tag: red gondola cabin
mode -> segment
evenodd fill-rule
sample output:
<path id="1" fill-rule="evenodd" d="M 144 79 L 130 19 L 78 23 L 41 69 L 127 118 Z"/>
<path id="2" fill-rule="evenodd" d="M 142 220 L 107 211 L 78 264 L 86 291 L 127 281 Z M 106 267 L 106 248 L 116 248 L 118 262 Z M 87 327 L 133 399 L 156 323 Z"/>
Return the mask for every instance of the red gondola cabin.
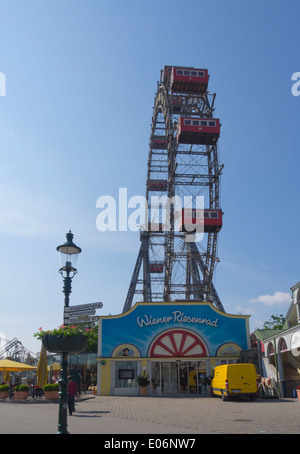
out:
<path id="1" fill-rule="evenodd" d="M 167 180 L 149 179 L 148 184 L 148 190 L 151 191 L 166 191 L 167 189 Z"/>
<path id="2" fill-rule="evenodd" d="M 197 226 L 201 229 L 198 231 L 204 231 L 204 233 L 219 232 L 222 227 L 222 210 L 216 209 L 206 209 L 202 210 L 198 209 L 182 209 L 181 218 L 179 225 L 179 231 L 190 233 L 195 233 Z"/>
<path id="3" fill-rule="evenodd" d="M 220 123 L 219 119 L 213 118 L 203 119 L 205 118 L 180 117 L 178 124 L 177 137 L 177 142 L 180 143 L 190 144 L 211 145 L 215 145 L 220 135 Z"/>
<path id="4" fill-rule="evenodd" d="M 163 262 L 153 262 L 149 264 L 150 272 L 151 273 L 163 273 L 163 269 L 164 265 Z"/>
<path id="5" fill-rule="evenodd" d="M 166 136 L 153 136 L 152 141 L 152 149 L 167 149 L 167 140 Z"/>
<path id="6" fill-rule="evenodd" d="M 172 67 L 170 79 L 170 87 L 173 92 L 182 93 L 194 93 L 196 94 L 205 92 L 207 89 L 209 77 L 207 69 L 202 69 L 179 67 Z"/>

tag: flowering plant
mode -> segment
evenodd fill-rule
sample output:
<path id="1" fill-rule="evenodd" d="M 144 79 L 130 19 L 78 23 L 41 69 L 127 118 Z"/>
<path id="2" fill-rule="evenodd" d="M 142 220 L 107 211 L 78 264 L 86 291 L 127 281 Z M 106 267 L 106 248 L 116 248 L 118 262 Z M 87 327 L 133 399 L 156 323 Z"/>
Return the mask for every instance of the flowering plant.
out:
<path id="1" fill-rule="evenodd" d="M 34 334 L 34 337 L 41 339 L 47 334 L 64 338 L 67 338 L 79 335 L 85 336 L 88 340 L 88 346 L 92 349 L 97 348 L 97 337 L 98 339 L 97 327 L 86 324 L 79 325 L 64 325 L 64 324 L 52 330 L 45 331 L 40 326 L 39 331 Z"/>

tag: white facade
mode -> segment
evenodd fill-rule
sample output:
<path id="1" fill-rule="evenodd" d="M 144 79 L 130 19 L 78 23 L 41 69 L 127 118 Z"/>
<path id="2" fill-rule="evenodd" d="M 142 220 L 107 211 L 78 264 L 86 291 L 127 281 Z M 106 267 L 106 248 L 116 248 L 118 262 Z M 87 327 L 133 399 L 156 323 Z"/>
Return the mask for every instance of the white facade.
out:
<path id="1" fill-rule="evenodd" d="M 262 339 L 260 335 L 264 334 L 264 330 L 257 330 L 256 333 L 263 347 L 265 354 L 262 363 L 262 368 L 263 376 L 273 378 L 280 383 L 280 392 L 281 396 L 285 396 L 291 392 L 288 388 L 295 387 L 300 385 L 300 282 L 291 287 L 292 295 L 292 302 L 286 315 L 287 329 L 282 330 L 265 330 L 266 335 L 270 331 L 270 336 Z"/>

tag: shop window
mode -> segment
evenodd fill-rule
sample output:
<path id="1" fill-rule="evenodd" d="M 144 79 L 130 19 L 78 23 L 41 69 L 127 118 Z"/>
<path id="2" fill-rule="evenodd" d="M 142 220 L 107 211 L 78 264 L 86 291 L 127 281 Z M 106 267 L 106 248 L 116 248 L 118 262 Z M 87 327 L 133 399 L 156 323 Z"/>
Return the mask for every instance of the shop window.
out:
<path id="1" fill-rule="evenodd" d="M 88 354 L 84 353 L 80 354 L 69 354 L 68 360 L 69 364 L 69 366 L 75 366 L 79 365 L 83 367 L 84 366 L 87 364 L 87 360 Z"/>
<path id="2" fill-rule="evenodd" d="M 81 375 L 82 381 L 82 385 L 83 389 L 87 389 L 88 386 L 97 384 L 97 364 L 96 360 L 97 354 L 95 353 L 84 353 L 80 354 L 68 354 L 68 359 L 69 371 L 75 370 Z M 51 369 L 50 379 L 55 382 L 59 379 L 61 368 L 60 364 L 61 360 L 61 355 L 49 355 L 47 358 L 48 365 L 53 367 Z"/>
<path id="3" fill-rule="evenodd" d="M 87 368 L 95 367 L 97 363 L 96 361 L 97 353 L 90 353 L 88 354 L 87 355 Z"/>
<path id="4" fill-rule="evenodd" d="M 124 380 L 130 379 L 134 379 L 134 369 L 119 369 L 118 372 L 118 379 L 121 380 L 126 379 Z"/>
<path id="5" fill-rule="evenodd" d="M 128 388 L 137 387 L 137 362 L 133 361 L 116 361 L 115 366 L 115 388 Z"/>
<path id="6" fill-rule="evenodd" d="M 77 355 L 77 361 L 78 365 L 79 365 L 83 366 L 87 364 L 87 356 L 89 356 L 85 353 L 82 353 Z"/>

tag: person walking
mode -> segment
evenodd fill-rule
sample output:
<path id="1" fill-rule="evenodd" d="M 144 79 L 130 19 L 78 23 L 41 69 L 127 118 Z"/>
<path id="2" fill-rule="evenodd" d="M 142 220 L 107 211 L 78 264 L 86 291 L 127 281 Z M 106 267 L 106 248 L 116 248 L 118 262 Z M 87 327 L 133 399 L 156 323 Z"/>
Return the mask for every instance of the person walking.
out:
<path id="1" fill-rule="evenodd" d="M 72 412 L 75 411 L 74 406 L 75 395 L 78 396 L 78 392 L 76 384 L 72 379 L 72 378 L 69 374 L 68 379 L 69 379 L 68 390 L 68 403 L 69 415 L 72 415 Z"/>

